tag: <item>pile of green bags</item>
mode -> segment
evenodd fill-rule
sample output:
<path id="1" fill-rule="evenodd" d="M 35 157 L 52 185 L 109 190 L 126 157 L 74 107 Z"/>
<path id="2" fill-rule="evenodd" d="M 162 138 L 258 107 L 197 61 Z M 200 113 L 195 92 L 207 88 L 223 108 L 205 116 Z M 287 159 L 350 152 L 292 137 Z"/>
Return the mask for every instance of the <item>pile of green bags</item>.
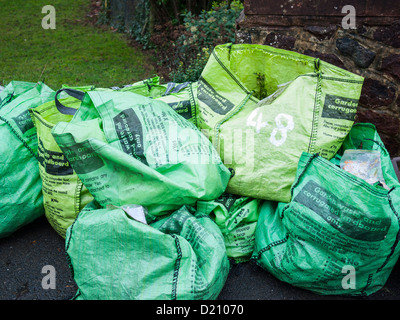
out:
<path id="1" fill-rule="evenodd" d="M 75 299 L 216 299 L 228 276 L 230 264 L 252 261 L 281 280 L 320 294 L 369 295 L 382 288 L 399 256 L 399 185 L 389 155 L 374 126 L 370 124 L 354 124 L 363 81 L 362 77 L 317 59 L 293 52 L 261 45 L 228 44 L 216 46 L 197 82 L 163 83 L 158 76 L 121 87 L 97 88 L 92 86 L 64 87 L 55 92 L 44 85 L 13 81 L 0 92 L 0 128 L 10 143 L 1 145 L 2 154 L 11 154 L 2 159 L 2 196 L 1 235 L 5 237 L 42 214 L 65 240 L 67 258 L 78 289 Z M 354 150 L 379 157 L 380 180 L 371 184 L 341 165 L 351 166 L 346 156 Z M 23 167 L 15 174 L 17 165 Z"/>

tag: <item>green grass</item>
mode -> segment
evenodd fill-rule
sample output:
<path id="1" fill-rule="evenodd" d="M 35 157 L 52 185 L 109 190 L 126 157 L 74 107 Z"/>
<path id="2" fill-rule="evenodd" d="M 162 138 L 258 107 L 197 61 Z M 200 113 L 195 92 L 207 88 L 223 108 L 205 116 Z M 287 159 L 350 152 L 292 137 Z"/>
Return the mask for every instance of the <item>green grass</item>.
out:
<path id="1" fill-rule="evenodd" d="M 12 80 L 29 81 L 33 82 L 42 81 L 55 90 L 66 84 L 73 86 L 84 85 L 94 85 L 102 87 L 120 86 L 142 80 L 153 75 L 154 69 L 151 64 L 152 60 L 138 49 L 130 46 L 124 35 L 98 28 L 87 23 L 86 16 L 89 12 L 89 0 L 76 0 L 72 1 L 64 0 L 0 0 L 0 85 L 4 85 Z M 50 29 L 46 30 L 42 28 L 42 19 L 47 15 L 41 13 L 44 5 L 53 5 L 56 10 L 56 30 Z"/>

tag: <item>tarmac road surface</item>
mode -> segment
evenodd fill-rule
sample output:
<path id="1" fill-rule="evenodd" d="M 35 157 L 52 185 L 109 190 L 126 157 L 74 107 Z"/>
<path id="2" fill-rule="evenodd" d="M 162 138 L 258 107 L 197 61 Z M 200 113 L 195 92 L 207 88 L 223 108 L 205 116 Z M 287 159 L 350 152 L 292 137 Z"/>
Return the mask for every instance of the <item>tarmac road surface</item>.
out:
<path id="1" fill-rule="evenodd" d="M 64 239 L 55 232 L 43 216 L 32 223 L 22 228 L 9 237 L 0 239 L 0 300 L 69 300 L 75 295 L 77 288 L 69 269 L 64 249 Z M 393 270 L 386 285 L 378 292 L 367 297 L 329 296 L 321 296 L 280 281 L 264 270 L 252 263 L 245 263 L 232 266 L 231 270 L 224 288 L 220 294 L 218 300 L 389 300 L 400 299 L 400 266 L 398 262 Z M 56 272 L 56 287 L 46 289 L 42 288 L 42 280 L 47 275 L 46 266 L 52 266 Z"/>

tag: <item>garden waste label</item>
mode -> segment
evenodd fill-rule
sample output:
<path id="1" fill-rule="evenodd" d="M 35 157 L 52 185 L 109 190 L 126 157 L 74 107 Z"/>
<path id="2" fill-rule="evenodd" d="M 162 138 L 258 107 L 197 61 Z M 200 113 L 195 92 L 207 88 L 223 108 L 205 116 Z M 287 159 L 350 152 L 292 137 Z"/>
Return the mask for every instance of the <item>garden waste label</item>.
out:
<path id="1" fill-rule="evenodd" d="M 391 221 L 390 217 L 376 217 L 371 215 L 367 212 L 361 212 L 342 201 L 332 193 L 314 181 L 310 180 L 307 183 L 296 196 L 293 201 L 301 204 L 310 209 L 326 221 L 331 226 L 352 238 L 364 241 L 379 241 L 384 239 L 390 227 Z M 321 236 L 320 240 L 325 242 L 327 238 L 331 240 L 330 233 Z"/>

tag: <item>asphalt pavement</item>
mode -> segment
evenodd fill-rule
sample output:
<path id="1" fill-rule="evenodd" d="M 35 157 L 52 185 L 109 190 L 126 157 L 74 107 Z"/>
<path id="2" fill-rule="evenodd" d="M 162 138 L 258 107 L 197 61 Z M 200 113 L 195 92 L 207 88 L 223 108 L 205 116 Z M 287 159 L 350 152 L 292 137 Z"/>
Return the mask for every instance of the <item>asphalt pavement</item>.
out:
<path id="1" fill-rule="evenodd" d="M 7 238 L 0 239 L 0 300 L 69 300 L 75 295 L 77 288 L 68 266 L 64 248 L 64 239 L 58 235 L 43 216 L 32 223 L 20 229 Z M 385 286 L 377 292 L 367 297 L 329 296 L 319 295 L 280 281 L 266 271 L 250 262 L 233 265 L 225 285 L 217 300 L 277 300 L 395 300 L 400 299 L 400 266 L 398 262 L 393 270 Z M 49 273 L 49 265 L 55 273 L 55 287 L 43 288 L 43 284 L 49 286 L 46 277 Z"/>

